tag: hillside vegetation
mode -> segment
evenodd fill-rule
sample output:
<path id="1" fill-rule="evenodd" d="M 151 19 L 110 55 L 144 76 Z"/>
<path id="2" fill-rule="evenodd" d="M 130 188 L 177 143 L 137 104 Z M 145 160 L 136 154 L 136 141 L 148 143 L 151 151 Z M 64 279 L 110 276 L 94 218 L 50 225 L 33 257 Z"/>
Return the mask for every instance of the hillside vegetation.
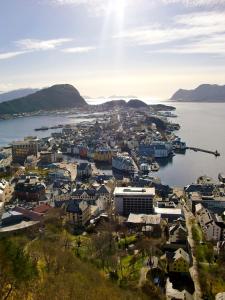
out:
<path id="1" fill-rule="evenodd" d="M 69 108 L 83 107 L 88 106 L 84 99 L 80 96 L 79 92 L 72 85 L 64 84 L 56 85 L 50 87 L 36 92 L 36 93 L 20 98 L 5 102 L 0 103 L 0 114 L 11 114 L 26 113 L 38 111 L 42 110 L 47 111 L 64 109 Z"/>

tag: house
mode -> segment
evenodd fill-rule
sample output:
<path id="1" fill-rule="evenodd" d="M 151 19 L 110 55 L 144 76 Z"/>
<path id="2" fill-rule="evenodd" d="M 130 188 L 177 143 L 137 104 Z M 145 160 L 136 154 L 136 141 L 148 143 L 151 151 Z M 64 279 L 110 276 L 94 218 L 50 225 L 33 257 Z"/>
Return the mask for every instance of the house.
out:
<path id="1" fill-rule="evenodd" d="M 165 261 L 167 268 L 168 272 L 172 272 L 187 273 L 189 272 L 190 264 L 190 258 L 188 253 L 181 248 L 180 248 L 173 252 L 169 252 L 167 251 L 161 258 L 162 261 Z"/>
<path id="2" fill-rule="evenodd" d="M 172 225 L 169 229 L 169 242 L 173 244 L 186 244 L 187 242 L 187 230 L 182 224 L 178 223 L 174 225 Z"/>
<path id="3" fill-rule="evenodd" d="M 87 202 L 88 204 L 95 205 L 95 203 L 98 197 L 97 192 L 95 189 L 85 189 L 81 188 L 73 191 L 71 195 L 71 199 L 76 200 L 82 201 L 83 200 Z"/>
<path id="4" fill-rule="evenodd" d="M 161 223 L 161 215 L 157 214 L 153 215 L 143 214 L 138 214 L 130 213 L 128 218 L 127 221 L 127 225 L 132 228 L 136 228 L 136 230 L 139 230 L 145 233 L 146 234 L 156 237 L 160 237 L 162 232 Z"/>
<path id="5" fill-rule="evenodd" d="M 109 148 L 99 148 L 101 149 L 96 149 L 95 153 L 94 151 L 94 155 L 93 157 L 94 161 L 99 162 L 106 162 L 111 163 L 113 155 L 115 154 L 115 151 L 114 151 Z"/>
<path id="6" fill-rule="evenodd" d="M 99 185 L 101 186 L 96 187 L 97 195 L 106 197 L 110 197 L 111 190 L 110 187 L 109 187 L 104 184 Z"/>
<path id="7" fill-rule="evenodd" d="M 77 167 L 77 177 L 80 178 L 87 178 L 91 177 L 92 173 L 92 167 L 90 163 L 80 163 Z"/>
<path id="8" fill-rule="evenodd" d="M 90 207 L 86 201 L 81 201 L 81 202 L 74 200 L 70 199 L 72 200 L 62 201 L 55 201 L 55 207 L 59 207 L 63 208 L 66 214 L 67 218 L 67 219 L 72 225 L 80 227 L 85 225 L 90 221 L 91 215 L 91 211 Z"/>

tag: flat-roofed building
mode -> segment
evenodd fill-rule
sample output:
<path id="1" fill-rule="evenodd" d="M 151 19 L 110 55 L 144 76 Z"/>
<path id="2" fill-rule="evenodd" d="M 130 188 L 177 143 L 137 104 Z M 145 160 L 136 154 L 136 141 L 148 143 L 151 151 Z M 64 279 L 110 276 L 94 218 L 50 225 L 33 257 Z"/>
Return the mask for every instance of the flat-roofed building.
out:
<path id="1" fill-rule="evenodd" d="M 156 214 L 160 214 L 163 219 L 167 219 L 169 223 L 173 222 L 173 221 L 178 219 L 179 218 L 183 217 L 183 214 L 182 209 L 178 208 L 166 208 L 156 207 L 155 206 L 154 211 Z"/>
<path id="2" fill-rule="evenodd" d="M 129 215 L 130 213 L 143 214 L 152 214 L 153 212 L 153 202 L 155 195 L 155 188 L 148 188 L 126 187 L 116 187 L 114 191 L 114 196 L 115 212 L 116 214 L 125 215 Z"/>

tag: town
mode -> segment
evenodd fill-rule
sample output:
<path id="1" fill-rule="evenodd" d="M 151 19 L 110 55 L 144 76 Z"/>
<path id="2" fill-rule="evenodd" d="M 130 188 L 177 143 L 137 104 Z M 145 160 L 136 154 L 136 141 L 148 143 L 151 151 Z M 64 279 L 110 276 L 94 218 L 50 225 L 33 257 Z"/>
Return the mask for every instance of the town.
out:
<path id="1" fill-rule="evenodd" d="M 225 260 L 225 175 L 218 173 L 218 182 L 204 174 L 199 174 L 196 182 L 184 187 L 171 187 L 162 182 L 157 173 L 160 169 L 161 164 L 170 161 L 174 155 L 187 151 L 186 143 L 179 138 L 178 133 L 180 125 L 169 121 L 176 116 L 165 107 L 132 107 L 124 109 L 119 106 L 108 111 L 90 112 L 85 122 L 55 126 L 56 131 L 44 138 L 29 136 L 20 141 L 15 141 L 0 151 L 0 236 L 9 236 L 31 231 L 45 233 L 45 220 L 53 215 L 60 219 L 71 238 L 70 247 L 74 248 L 78 257 L 92 262 L 111 280 L 124 288 L 132 286 L 152 295 L 152 299 L 225 299 L 225 287 L 224 280 L 215 275 L 223 271 Z M 90 122 L 88 118 L 94 115 L 96 120 Z M 36 130 L 49 130 L 43 127 Z"/>

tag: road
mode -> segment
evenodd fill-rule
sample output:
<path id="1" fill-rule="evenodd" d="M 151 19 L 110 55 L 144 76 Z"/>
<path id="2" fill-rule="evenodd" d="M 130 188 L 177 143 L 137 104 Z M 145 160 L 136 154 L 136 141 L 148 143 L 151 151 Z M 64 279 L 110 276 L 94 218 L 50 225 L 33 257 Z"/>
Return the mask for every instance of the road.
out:
<path id="1" fill-rule="evenodd" d="M 191 250 L 193 265 L 190 269 L 190 274 L 194 283 L 195 288 L 194 299 L 197 300 L 202 300 L 202 293 L 199 276 L 198 267 L 198 263 L 196 257 L 194 256 L 195 242 L 193 239 L 192 234 L 192 227 L 195 222 L 196 224 L 196 218 L 186 205 L 183 206 L 183 207 L 185 219 L 186 221 L 186 227 L 188 231 L 188 242 L 190 246 Z"/>

